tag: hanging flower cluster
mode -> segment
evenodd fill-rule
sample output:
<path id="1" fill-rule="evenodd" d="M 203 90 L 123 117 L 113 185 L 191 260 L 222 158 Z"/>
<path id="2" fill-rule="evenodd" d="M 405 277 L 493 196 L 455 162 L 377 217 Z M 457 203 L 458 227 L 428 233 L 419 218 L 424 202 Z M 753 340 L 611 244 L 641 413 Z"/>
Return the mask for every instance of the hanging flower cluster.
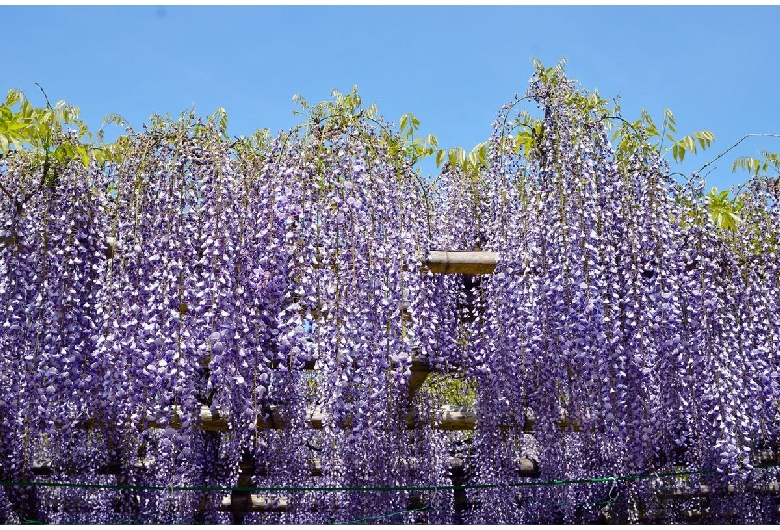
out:
<path id="1" fill-rule="evenodd" d="M 623 153 L 612 150 L 605 115 L 573 102 L 585 101 L 575 84 L 555 69 L 537 73 L 527 95 L 544 112 L 535 131 L 543 131 L 530 150 L 513 143 L 511 112 L 517 101 L 501 109 L 492 138 L 489 166 L 476 179 L 450 171 L 443 206 L 449 211 L 473 210 L 480 223 L 479 228 L 441 227 L 447 238 L 467 237 L 460 245 L 499 252 L 501 259 L 495 273 L 482 281 L 480 288 L 481 317 L 464 329 L 469 338 L 460 368 L 478 380 L 478 421 L 474 439 L 473 473 L 479 483 L 516 483 L 516 458 L 533 452 L 543 463 L 541 477 L 581 480 L 586 484 L 524 490 L 520 500 L 515 489 L 476 491 L 482 507 L 473 512 L 474 521 L 588 521 L 610 514 L 673 521 L 685 513 L 658 505 L 653 495 L 663 484 L 651 487 L 649 481 L 588 483 L 590 477 L 631 476 L 681 468 L 713 471 L 690 481 L 719 491 L 748 488 L 776 476 L 775 471 L 752 469 L 762 463 L 758 449 L 775 439 L 778 425 L 777 338 L 775 251 L 777 227 L 776 207 L 757 189 L 749 194 L 751 219 L 736 233 L 725 237 L 710 221 L 698 189 L 676 185 L 656 150 L 636 148 Z M 763 498 L 754 510 L 735 509 L 741 501 L 733 500 L 710 508 L 706 515 L 713 521 L 775 521 L 774 501 Z M 533 423 L 534 439 L 522 432 Z"/>
<path id="2" fill-rule="evenodd" d="M 132 134 L 120 165 L 84 168 L 75 163 L 59 168 L 56 184 L 37 187 L 36 170 L 9 159 L 2 168 L 3 200 L 2 294 L 4 307 L 2 383 L 9 389 L 2 401 L 4 520 L 184 522 L 230 521 L 221 504 L 244 467 L 255 486 L 392 487 L 411 482 L 423 471 L 409 464 L 415 450 L 406 428 L 410 400 L 406 388 L 416 331 L 402 308 L 424 295 L 418 273 L 425 237 L 411 165 L 387 153 L 394 139 L 384 125 L 354 114 L 343 126 L 293 131 L 242 154 L 228 144 L 217 124 L 187 116 L 177 123 L 157 119 L 146 133 Z M 281 521 L 322 521 L 372 510 L 378 503 L 404 509 L 408 494 L 391 492 L 271 497 L 267 502 L 291 505 Z M 53 480 L 108 486 L 85 497 L 82 491 L 22 487 L 43 472 Z M 145 485 L 168 487 L 170 491 L 145 490 Z"/>
<path id="3" fill-rule="evenodd" d="M 726 232 L 712 223 L 697 179 L 680 187 L 641 129 L 624 128 L 628 148 L 612 148 L 609 117 L 558 69 L 538 70 L 524 99 L 535 102 L 542 116 L 516 137 L 518 98 L 500 110 L 483 164 L 446 164 L 437 187 L 419 180 L 398 136 L 353 94 L 313 107 L 305 124 L 278 136 L 230 143 L 221 118 L 154 119 L 144 132 L 130 132 L 116 162 L 36 162 L 35 157 L 7 156 L 0 160 L 0 374 L 0 520 L 7 522 L 279 523 L 374 522 L 480 523 L 638 521 L 778 522 L 776 501 L 764 488 L 779 478 L 767 458 L 778 435 L 778 254 L 780 214 L 772 182 L 758 179 L 740 196 L 740 226 Z M 494 251 L 501 257 L 493 275 L 433 275 L 423 263 L 432 250 Z M 440 407 L 446 397 L 461 404 L 472 401 L 477 423 L 469 434 L 443 431 Z M 410 383 L 420 364 L 441 375 L 438 385 Z"/>

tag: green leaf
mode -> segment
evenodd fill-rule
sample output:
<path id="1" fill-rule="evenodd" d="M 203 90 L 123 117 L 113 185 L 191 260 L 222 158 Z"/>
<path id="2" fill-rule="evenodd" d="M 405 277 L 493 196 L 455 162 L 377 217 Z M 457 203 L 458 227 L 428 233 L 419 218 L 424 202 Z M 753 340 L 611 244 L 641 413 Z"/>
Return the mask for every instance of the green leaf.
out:
<path id="1" fill-rule="evenodd" d="M 711 145 L 711 143 L 714 139 L 714 135 L 709 131 L 698 131 L 693 134 L 698 141 L 701 148 L 705 149 Z"/>
<path id="2" fill-rule="evenodd" d="M 452 167 L 458 167 L 465 168 L 466 157 L 466 153 L 464 149 L 459 147 L 449 149 L 448 154 L 448 161 Z"/>
<path id="3" fill-rule="evenodd" d="M 5 105 L 9 107 L 14 105 L 24 99 L 24 95 L 21 90 L 12 88 L 8 92 L 6 98 Z"/>
<path id="4" fill-rule="evenodd" d="M 79 156 L 81 161 L 85 168 L 89 166 L 90 158 L 87 151 L 87 147 L 82 145 L 76 146 L 76 151 Z"/>
<path id="5" fill-rule="evenodd" d="M 754 158 L 745 156 L 739 158 L 735 160 L 732 166 L 732 172 L 736 172 L 738 170 L 745 170 L 754 175 L 758 175 L 759 171 L 761 167 L 761 160 Z"/>
<path id="6" fill-rule="evenodd" d="M 672 147 L 672 149 L 673 159 L 678 162 L 681 162 L 684 156 L 684 149 L 679 143 L 675 143 Z"/>
<path id="7" fill-rule="evenodd" d="M 7 154 L 9 150 L 9 141 L 6 135 L 2 134 L 0 134 L 0 153 L 5 154 Z"/>
<path id="8" fill-rule="evenodd" d="M 672 112 L 670 109 L 666 108 L 664 111 L 665 120 L 669 123 L 668 124 L 673 126 L 675 124 L 675 120 Z"/>
<path id="9" fill-rule="evenodd" d="M 649 113 L 646 109 L 642 109 L 641 114 L 641 118 L 647 125 L 648 129 L 651 128 L 656 131 L 656 129 L 655 125 Z"/>
<path id="10" fill-rule="evenodd" d="M 533 146 L 533 137 L 530 135 L 528 135 L 524 143 L 524 153 L 526 157 L 530 155 L 531 150 Z"/>
<path id="11" fill-rule="evenodd" d="M 400 132 L 403 133 L 407 127 L 408 125 L 409 116 L 408 113 L 403 115 L 402 116 L 400 122 Z"/>
<path id="12" fill-rule="evenodd" d="M 23 118 L 27 119 L 31 118 L 34 110 L 32 106 L 28 100 L 24 99 L 21 104 L 21 108 L 20 111 Z"/>
<path id="13" fill-rule="evenodd" d="M 659 132 L 654 124 L 648 124 L 645 129 L 649 136 L 651 137 L 655 137 L 660 136 Z"/>
<path id="14" fill-rule="evenodd" d="M 445 154 L 445 149 L 441 149 L 436 152 L 436 157 L 435 159 L 437 167 L 440 167 L 444 156 Z"/>
<path id="15" fill-rule="evenodd" d="M 69 157 L 69 155 L 67 152 L 67 144 L 62 144 L 56 148 L 52 154 L 55 160 L 60 163 L 64 163 Z"/>
<path id="16" fill-rule="evenodd" d="M 4 124 L 7 130 L 12 131 L 17 131 L 22 130 L 28 127 L 28 124 L 20 121 L 9 121 Z"/>
<path id="17" fill-rule="evenodd" d="M 457 165 L 462 166 L 464 166 L 466 159 L 466 153 L 464 149 L 459 147 L 455 148 L 456 156 L 456 161 Z"/>

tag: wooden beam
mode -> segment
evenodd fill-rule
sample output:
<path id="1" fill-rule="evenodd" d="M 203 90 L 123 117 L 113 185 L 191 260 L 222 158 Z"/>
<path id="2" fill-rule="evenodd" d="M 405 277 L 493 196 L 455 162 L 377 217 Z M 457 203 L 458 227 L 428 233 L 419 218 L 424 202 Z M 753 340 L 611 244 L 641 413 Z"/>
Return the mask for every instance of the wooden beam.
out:
<path id="1" fill-rule="evenodd" d="M 436 411 L 431 421 L 431 425 L 434 429 L 448 431 L 475 430 L 477 415 L 473 407 L 460 405 L 443 405 Z M 201 408 L 198 421 L 201 430 L 223 432 L 229 430 L 229 417 L 224 411 L 203 405 Z M 288 428 L 288 423 L 279 407 L 271 406 L 264 415 L 258 418 L 257 429 L 268 430 Z M 137 428 L 142 430 L 150 428 L 181 428 L 182 424 L 180 408 L 174 407 L 168 421 L 159 421 L 140 418 L 137 422 Z M 308 409 L 305 420 L 312 429 L 318 430 L 323 428 L 323 423 L 328 421 L 327 415 L 320 409 Z M 533 433 L 536 419 L 530 410 L 525 413 L 525 421 L 520 430 L 526 433 Z M 418 414 L 414 408 L 410 407 L 405 416 L 406 429 L 413 429 L 417 426 Z M 90 419 L 77 423 L 78 428 L 93 429 L 107 428 L 104 423 Z M 557 424 L 562 431 L 572 430 L 578 431 L 582 428 L 568 419 L 562 417 Z M 351 422 L 347 419 L 338 427 L 351 428 Z M 501 428 L 509 428 L 514 426 L 507 424 Z M 381 429 L 382 425 L 376 426 Z"/>
<path id="2" fill-rule="evenodd" d="M 270 496 L 266 494 L 246 494 L 242 492 L 238 492 L 230 496 L 224 496 L 221 505 L 221 511 L 242 512 L 280 512 L 287 511 L 290 506 L 290 499 L 285 496 Z M 521 477 L 538 478 L 540 474 L 538 463 L 532 459 L 520 458 L 515 461 L 517 474 Z M 465 479 L 465 462 L 463 458 L 452 457 L 449 463 L 450 473 L 453 477 L 453 482 L 457 481 L 461 486 Z M 410 491 L 408 509 L 416 509 L 422 506 L 424 493 Z M 311 474 L 315 476 L 322 476 L 321 459 L 317 458 L 312 460 Z M 465 505 L 460 508 L 465 508 L 466 500 L 464 496 L 460 503 Z M 455 477 L 462 479 L 458 481 Z"/>
<path id="3" fill-rule="evenodd" d="M 291 503 L 289 497 L 283 496 L 273 497 L 261 494 L 250 494 L 251 502 L 241 507 L 248 512 L 283 512 L 289 509 Z M 655 494 L 660 498 L 683 500 L 701 496 L 705 497 L 712 494 L 706 485 L 702 485 L 689 491 L 685 490 L 677 490 L 665 493 L 661 492 Z M 776 483 L 771 483 L 750 489 L 751 492 L 777 495 L 780 484 Z M 408 509 L 420 508 L 421 503 L 420 494 L 410 494 Z M 221 511 L 233 511 L 235 507 L 229 495 L 222 498 Z M 726 491 L 730 494 L 736 493 L 735 485 L 729 485 Z M 688 516 L 701 515 L 694 513 L 689 513 Z M 469 486 L 464 486 L 466 490 Z"/>
<path id="4" fill-rule="evenodd" d="M 474 430 L 477 419 L 477 414 L 473 407 L 457 405 L 444 405 L 436 412 L 432 421 L 432 425 L 435 429 L 447 431 Z M 204 406 L 201 411 L 200 419 L 201 427 L 207 431 L 223 431 L 228 430 L 228 417 L 219 411 Z M 257 429 L 277 429 L 286 428 L 287 424 L 278 408 L 274 407 L 270 410 L 265 419 L 258 419 Z M 328 418 L 321 410 L 312 409 L 307 412 L 306 419 L 311 428 L 316 430 L 321 429 Z M 406 428 L 411 429 L 416 427 L 418 416 L 416 410 L 412 409 L 406 414 Z M 535 418 L 529 416 L 523 426 L 524 432 L 532 432 L 535 421 Z M 181 421 L 174 418 L 171 422 L 172 427 L 177 428 Z M 341 427 L 349 427 L 348 424 Z"/>
<path id="5" fill-rule="evenodd" d="M 289 498 L 284 496 L 274 497 L 257 494 L 252 494 L 241 500 L 242 505 L 240 508 L 241 512 L 286 512 L 289 508 Z M 237 508 L 236 503 L 237 500 L 230 496 L 224 496 L 221 502 L 220 511 L 235 512 Z"/>
<path id="6" fill-rule="evenodd" d="M 535 460 L 527 458 L 518 458 L 515 462 L 516 467 L 515 471 L 522 477 L 528 477 L 535 478 L 540 476 L 539 465 Z M 456 474 L 460 474 L 464 472 L 466 459 L 457 457 L 451 457 L 449 463 L 450 472 Z M 264 463 L 241 470 L 250 476 L 255 473 L 259 476 L 268 476 L 268 469 Z M 312 458 L 309 470 L 312 476 L 322 476 L 322 458 Z"/>
<path id="7" fill-rule="evenodd" d="M 411 402 L 417 392 L 425 382 L 430 372 L 430 367 L 428 363 L 417 356 L 414 356 L 412 360 L 411 373 L 408 382 L 408 400 Z"/>
<path id="8" fill-rule="evenodd" d="M 435 413 L 431 424 L 434 429 L 446 431 L 474 430 L 477 419 L 476 412 L 472 406 L 452 405 L 443 405 Z M 218 409 L 202 406 L 200 411 L 199 424 L 201 430 L 223 432 L 229 430 L 229 416 Z M 279 407 L 272 406 L 263 417 L 258 418 L 257 428 L 263 430 L 283 429 L 289 427 Z M 174 410 L 168 422 L 160 422 L 152 420 L 139 420 L 138 429 L 155 428 L 181 428 L 182 422 L 179 410 Z M 327 415 L 319 409 L 309 409 L 306 413 L 306 421 L 312 429 L 319 430 L 323 428 L 323 423 L 327 421 Z M 418 420 L 418 414 L 414 408 L 410 408 L 405 417 L 406 428 L 411 429 L 415 428 Z M 523 432 L 531 433 L 536 420 L 531 414 L 527 414 L 526 420 L 522 428 Z M 79 428 L 102 428 L 106 426 L 91 419 L 78 423 Z M 559 424 L 564 429 L 571 423 L 563 420 Z M 351 427 L 348 421 L 340 427 L 347 428 Z"/>
<path id="9" fill-rule="evenodd" d="M 494 271 L 498 258 L 498 252 L 480 251 L 451 251 L 435 250 L 430 252 L 423 262 L 423 269 L 440 274 L 489 274 Z M 105 241 L 104 253 L 107 259 L 111 259 L 121 253 L 122 249 L 118 246 L 115 238 L 109 236 Z M 13 246 L 18 243 L 15 237 L 0 238 L 0 248 Z"/>
<path id="10" fill-rule="evenodd" d="M 423 264 L 423 270 L 428 270 L 433 273 L 444 274 L 491 274 L 495 269 L 498 259 L 498 252 L 471 252 L 449 251 L 431 251 Z"/>

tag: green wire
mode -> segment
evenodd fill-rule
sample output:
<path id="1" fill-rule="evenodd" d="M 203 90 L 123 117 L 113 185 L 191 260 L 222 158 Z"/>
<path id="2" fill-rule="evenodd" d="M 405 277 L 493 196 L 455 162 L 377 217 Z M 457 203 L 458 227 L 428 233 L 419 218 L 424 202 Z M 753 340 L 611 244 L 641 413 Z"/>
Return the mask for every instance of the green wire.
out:
<path id="1" fill-rule="evenodd" d="M 456 486 L 452 485 L 422 486 L 345 486 L 341 487 L 313 486 L 308 487 L 284 486 L 265 487 L 261 486 L 233 487 L 179 486 L 123 485 L 45 482 L 23 481 L 0 481 L 0 485 L 5 486 L 32 487 L 67 487 L 88 489 L 140 490 L 163 491 L 238 492 L 347 492 L 370 491 L 425 491 L 479 489 L 512 488 L 541 487 L 582 484 L 591 484 L 615 482 L 632 482 L 649 478 L 657 478 L 718 473 L 714 470 L 685 470 L 679 471 L 656 473 L 645 473 L 632 475 L 599 477 L 579 479 L 559 479 L 547 481 L 505 483 L 501 484 L 477 484 Z M 779 465 L 775 464 L 763 467 L 776 467 Z"/>
<path id="2" fill-rule="evenodd" d="M 33 487 L 68 487 L 88 489 L 139 490 L 164 491 L 241 492 L 296 492 L 319 491 L 326 492 L 349 491 L 424 491 L 538 487 L 558 486 L 562 485 L 631 482 L 648 478 L 658 478 L 711 474 L 718 473 L 714 470 L 685 470 L 659 473 L 647 473 L 610 477 L 598 477 L 582 479 L 560 479 L 545 481 L 497 484 L 481 484 L 457 486 L 452 485 L 438 486 L 407 486 L 385 487 L 378 486 L 360 487 L 209 487 L 185 486 L 117 485 L 16 481 L 0 481 L 1 486 Z M 384 519 L 409 513 L 426 511 L 434 508 L 426 505 L 420 508 L 398 511 L 376 516 L 369 516 L 342 522 L 334 522 L 331 524 L 353 524 L 365 521 Z M 780 464 L 765 464 L 754 468 L 761 469 L 780 467 Z M 27 520 L 22 524 L 41 524 L 41 521 Z M 607 501 L 594 505 L 611 504 L 616 501 Z"/>

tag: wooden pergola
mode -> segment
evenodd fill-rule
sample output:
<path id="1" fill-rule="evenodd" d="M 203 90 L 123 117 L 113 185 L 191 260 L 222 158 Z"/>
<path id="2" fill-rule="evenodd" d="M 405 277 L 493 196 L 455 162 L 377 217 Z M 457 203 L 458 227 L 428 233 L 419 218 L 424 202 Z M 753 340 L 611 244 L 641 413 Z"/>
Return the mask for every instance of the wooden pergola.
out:
<path id="1" fill-rule="evenodd" d="M 486 275 L 494 272 L 499 258 L 497 252 L 481 252 L 431 251 L 423 262 L 421 269 L 436 274 Z M 238 489 L 223 498 L 220 510 L 232 513 L 235 523 L 242 523 L 247 512 L 286 511 L 291 507 L 291 498 L 287 496 L 273 496 L 250 493 L 244 489 Z M 477 414 L 473 406 L 443 405 L 433 415 L 431 427 L 443 431 L 465 431 L 475 429 Z M 469 507 L 464 485 L 467 481 L 464 458 L 450 458 L 449 465 L 454 490 L 456 511 Z M 218 409 L 203 406 L 200 413 L 199 427 L 205 431 L 228 431 L 230 423 L 229 418 Z M 409 380 L 409 403 L 433 370 L 424 358 L 417 356 L 413 358 Z M 261 430 L 286 428 L 289 424 L 283 410 L 277 407 L 270 407 L 258 421 L 257 428 Z M 251 457 L 246 456 L 242 462 L 237 488 L 251 488 L 252 475 L 263 474 L 262 463 L 255 463 Z M 515 460 L 517 477 L 539 477 L 539 462 L 525 457 Z M 682 499 L 708 495 L 710 491 L 706 485 L 702 485 L 697 489 L 677 489 L 664 494 L 670 497 Z M 316 409 L 306 410 L 306 420 L 311 429 L 319 431 L 328 420 L 323 411 Z M 505 426 L 529 434 L 533 434 L 535 421 L 532 411 L 526 411 L 524 425 Z M 780 451 L 769 449 L 760 452 L 759 461 L 777 464 L 780 460 Z M 165 426 L 151 422 L 144 423 L 145 428 L 180 427 L 181 421 L 178 412 L 173 410 L 173 416 Z M 405 412 L 407 429 L 413 429 L 417 425 L 418 413 L 410 403 Z M 52 474 L 51 462 L 38 462 L 32 472 L 43 476 Z M 760 488 L 762 494 L 777 495 L 780 491 L 780 483 L 769 483 Z M 98 472 L 108 474 L 121 474 L 121 466 L 118 462 L 104 466 Z M 321 460 L 316 458 L 311 461 L 310 472 L 313 477 L 323 474 Z M 410 494 L 408 509 L 416 509 L 423 505 L 421 494 Z M 562 431 L 576 426 L 562 417 L 559 424 Z M 312 361 L 303 366 L 309 370 L 316 369 L 316 363 Z M 113 255 L 113 245 L 108 245 Z M 734 487 L 730 486 L 729 491 L 734 492 Z M 343 426 L 348 427 L 348 419 Z"/>

